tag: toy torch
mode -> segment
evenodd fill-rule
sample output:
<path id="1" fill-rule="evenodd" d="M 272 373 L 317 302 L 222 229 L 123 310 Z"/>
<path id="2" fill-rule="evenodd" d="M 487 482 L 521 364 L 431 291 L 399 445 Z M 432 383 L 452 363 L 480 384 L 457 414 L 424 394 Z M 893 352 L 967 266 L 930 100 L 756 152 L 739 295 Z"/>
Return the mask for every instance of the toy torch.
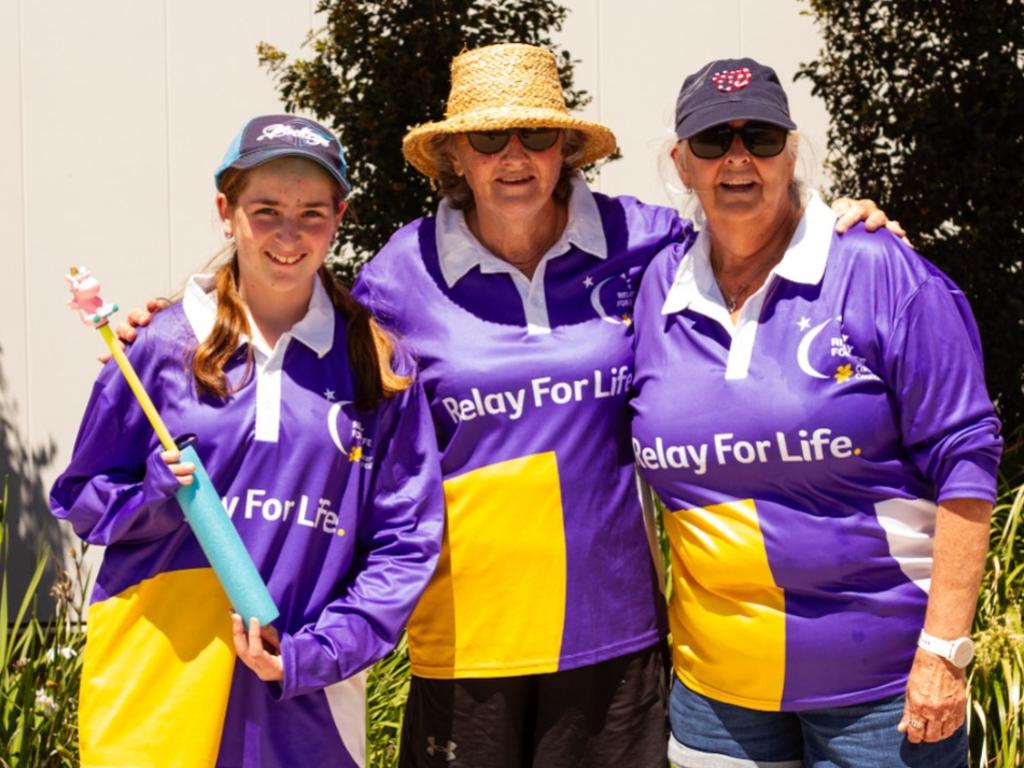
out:
<path id="1" fill-rule="evenodd" d="M 87 269 L 73 267 L 65 278 L 72 293 L 69 307 L 79 312 L 84 323 L 98 330 L 166 451 L 180 449 L 182 462 L 194 462 L 195 470 L 192 485 L 178 487 L 176 498 L 186 518 L 234 608 L 240 613 L 246 625 L 251 617 L 257 618 L 261 626 L 266 626 L 278 616 L 279 612 L 249 554 L 224 509 L 219 496 L 191 442 L 183 440 L 181 445 L 175 442 L 109 326 L 109 317 L 118 310 L 117 305 L 105 303 L 100 296 L 100 285 Z"/>

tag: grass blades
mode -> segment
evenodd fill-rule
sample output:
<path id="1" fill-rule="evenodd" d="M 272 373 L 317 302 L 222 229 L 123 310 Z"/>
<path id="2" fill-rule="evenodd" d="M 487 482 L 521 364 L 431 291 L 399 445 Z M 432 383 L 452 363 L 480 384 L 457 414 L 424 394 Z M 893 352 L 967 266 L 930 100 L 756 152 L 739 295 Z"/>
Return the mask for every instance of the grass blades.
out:
<path id="1" fill-rule="evenodd" d="M 41 549 L 25 593 L 21 596 L 14 617 L 9 614 L 8 575 L 8 499 L 6 483 L 0 509 L 0 768 L 71 768 L 78 765 L 77 744 L 77 701 L 84 633 L 81 619 L 86 599 L 86 575 L 82 569 L 83 548 L 71 552 L 75 575 L 63 572 L 50 594 L 56 599 L 53 619 L 44 625 L 39 619 L 37 598 L 48 560 L 46 553 Z"/>

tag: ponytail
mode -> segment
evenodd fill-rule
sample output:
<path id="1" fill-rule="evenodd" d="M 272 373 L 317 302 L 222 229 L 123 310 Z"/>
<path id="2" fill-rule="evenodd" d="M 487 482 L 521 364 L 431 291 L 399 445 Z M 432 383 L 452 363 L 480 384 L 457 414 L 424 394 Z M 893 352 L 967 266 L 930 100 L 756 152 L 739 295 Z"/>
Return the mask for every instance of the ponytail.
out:
<path id="1" fill-rule="evenodd" d="M 380 327 L 367 308 L 355 299 L 347 289 L 339 283 L 325 266 L 321 266 L 318 273 L 331 301 L 346 320 L 347 351 L 355 382 L 355 405 L 362 410 L 369 410 L 377 406 L 382 399 L 392 397 L 411 386 L 412 378 L 395 372 L 391 364 L 394 348 L 390 335 Z"/>
<path id="2" fill-rule="evenodd" d="M 197 347 L 192 360 L 192 368 L 199 393 L 222 399 L 226 398 L 230 393 L 224 370 L 236 351 L 242 336 L 251 333 L 246 312 L 238 291 L 238 261 L 237 252 L 233 252 L 229 261 L 222 265 L 215 274 L 216 318 L 212 331 Z M 251 345 L 247 345 L 247 367 L 242 382 L 251 376 L 254 365 L 254 357 Z"/>

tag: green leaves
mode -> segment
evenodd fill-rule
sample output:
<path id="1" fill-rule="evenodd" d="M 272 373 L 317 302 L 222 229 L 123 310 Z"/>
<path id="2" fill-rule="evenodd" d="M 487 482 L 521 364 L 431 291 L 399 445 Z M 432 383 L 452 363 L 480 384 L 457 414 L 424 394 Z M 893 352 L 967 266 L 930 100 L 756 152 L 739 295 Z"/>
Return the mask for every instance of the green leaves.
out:
<path id="1" fill-rule="evenodd" d="M 398 747 L 405 704 L 408 697 L 410 685 L 410 665 L 406 638 L 404 634 L 396 649 L 370 669 L 367 687 L 368 705 L 368 768 L 390 768 L 397 765 Z"/>
<path id="2" fill-rule="evenodd" d="M 809 0 L 825 45 L 815 61 L 803 65 L 797 77 L 811 80 L 814 93 L 824 100 L 831 118 L 828 134 L 829 165 L 834 191 L 871 198 L 906 226 L 917 249 L 960 284 L 970 299 L 984 342 L 988 385 L 1006 424 L 1024 424 L 1024 360 L 1015 340 L 1024 328 L 1024 219 L 1024 187 L 1017 178 L 1024 165 L 1024 0 L 893 0 L 883 3 L 872 0 Z"/>
<path id="3" fill-rule="evenodd" d="M 993 514 L 990 547 L 974 628 L 977 654 L 969 675 L 970 698 L 968 726 L 974 765 L 992 768 L 1019 768 L 1024 765 L 1024 624 L 1021 617 L 1024 593 L 1024 483 L 1014 488 L 1005 487 Z"/>
<path id="4" fill-rule="evenodd" d="M 0 768 L 72 767 L 78 765 L 77 744 L 77 698 L 84 636 L 81 619 L 86 599 L 86 577 L 81 568 L 83 550 L 72 552 L 75 577 L 63 572 L 51 593 L 57 603 L 53 619 L 45 625 L 37 617 L 37 594 L 46 570 L 47 555 L 41 550 L 25 593 L 20 597 L 14 617 L 9 614 L 7 484 L 0 504 Z"/>

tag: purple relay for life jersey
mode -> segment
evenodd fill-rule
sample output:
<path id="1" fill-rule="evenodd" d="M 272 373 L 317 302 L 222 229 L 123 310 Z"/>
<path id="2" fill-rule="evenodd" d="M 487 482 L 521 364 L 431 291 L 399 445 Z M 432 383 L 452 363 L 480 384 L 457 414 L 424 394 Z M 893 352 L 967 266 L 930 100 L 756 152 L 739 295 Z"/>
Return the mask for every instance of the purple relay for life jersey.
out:
<path id="1" fill-rule="evenodd" d="M 636 306 L 636 388 L 633 451 L 639 467 L 666 505 L 666 526 L 672 546 L 674 581 L 670 613 L 675 671 L 690 688 L 718 700 L 759 710 L 795 710 L 856 704 L 903 692 L 928 600 L 936 502 L 954 498 L 993 499 L 1000 447 L 999 424 L 985 390 L 978 337 L 965 297 L 944 275 L 888 233 L 866 234 L 861 227 L 839 237 L 829 208 L 813 198 L 784 257 L 732 325 L 709 266 L 707 234 L 700 235 L 689 252 L 674 245 L 657 256 L 644 280 Z"/>
<path id="2" fill-rule="evenodd" d="M 306 316 L 269 351 L 255 344 L 256 372 L 247 378 L 245 356 L 237 353 L 225 370 L 235 390 L 225 401 L 197 395 L 188 360 L 197 340 L 209 334 L 216 309 L 210 282 L 194 277 L 182 302 L 160 313 L 127 353 L 172 434 L 197 433 L 197 450 L 231 518 L 279 608 L 283 684 L 266 684 L 235 658 L 227 599 L 172 495 L 177 482 L 159 489 L 161 473 L 146 471 L 146 461 L 161 447 L 117 367 L 108 363 L 95 384 L 70 464 L 50 493 L 53 509 L 87 541 L 107 546 L 90 605 L 79 714 L 81 757 L 84 766 L 228 766 L 292 768 L 301 764 L 361 766 L 365 756 L 365 667 L 391 650 L 434 566 L 442 533 L 442 500 L 436 441 L 419 384 L 366 413 L 355 409 L 344 324 L 318 281 Z"/>
<path id="3" fill-rule="evenodd" d="M 409 641 L 414 673 L 429 678 L 490 677 L 535 674 L 585 666 L 650 646 L 663 637 L 660 598 L 642 520 L 629 444 L 627 397 L 632 375 L 631 312 L 640 277 L 655 252 L 690 233 L 672 210 L 644 205 L 633 199 L 593 195 L 579 177 L 574 181 L 566 233 L 540 262 L 532 280 L 486 250 L 469 234 L 463 215 L 442 204 L 438 217 L 418 220 L 400 231 L 362 271 L 356 293 L 407 344 L 417 359 L 441 446 L 447 514 L 446 534 L 438 569 L 411 620 Z"/>

